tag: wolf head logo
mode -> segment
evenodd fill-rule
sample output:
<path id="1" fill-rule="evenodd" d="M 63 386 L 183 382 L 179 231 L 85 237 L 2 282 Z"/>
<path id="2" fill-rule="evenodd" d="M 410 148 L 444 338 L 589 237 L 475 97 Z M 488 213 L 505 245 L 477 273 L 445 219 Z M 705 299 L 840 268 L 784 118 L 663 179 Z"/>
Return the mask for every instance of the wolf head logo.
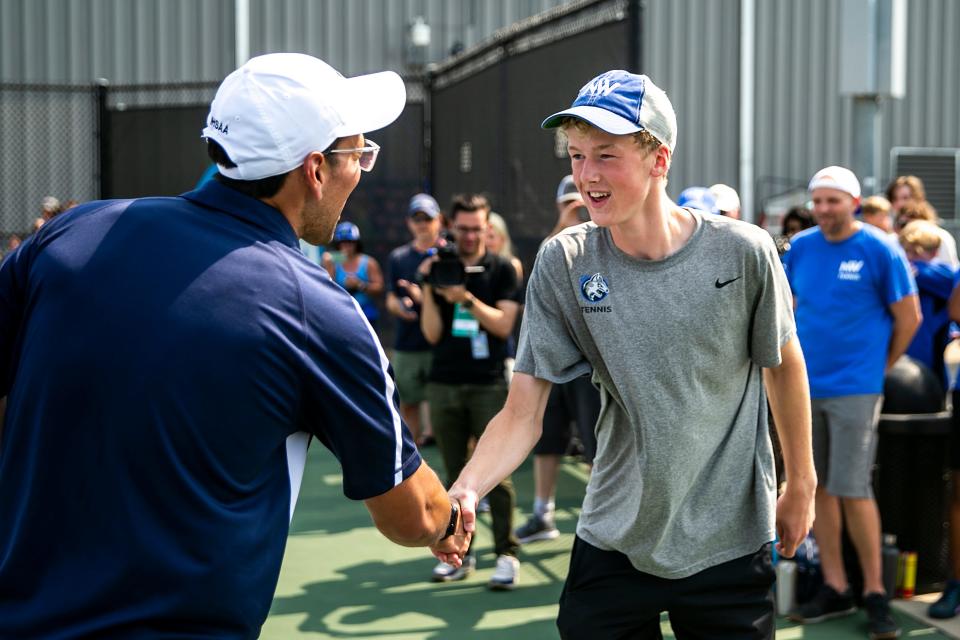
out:
<path id="1" fill-rule="evenodd" d="M 581 283 L 581 290 L 582 294 L 587 301 L 594 303 L 601 301 L 609 294 L 609 287 L 605 279 L 599 272 L 589 277 L 584 276 Z"/>

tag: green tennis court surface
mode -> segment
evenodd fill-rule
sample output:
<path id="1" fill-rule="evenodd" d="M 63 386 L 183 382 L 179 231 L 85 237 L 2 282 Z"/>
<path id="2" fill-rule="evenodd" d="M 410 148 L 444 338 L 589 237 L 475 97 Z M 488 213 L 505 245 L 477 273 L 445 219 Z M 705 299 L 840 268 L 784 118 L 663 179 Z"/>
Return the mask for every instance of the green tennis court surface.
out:
<path id="1" fill-rule="evenodd" d="M 338 467 L 332 455 L 316 442 L 311 449 L 275 598 L 261 637 L 272 640 L 323 639 L 460 640 L 534 640 L 559 638 L 554 623 L 586 477 L 584 466 L 568 461 L 563 464 L 558 488 L 557 525 L 563 534 L 558 539 L 525 545 L 521 552 L 521 583 L 514 592 L 490 592 L 484 587 L 494 567 L 489 515 L 481 515 L 478 570 L 461 583 L 436 584 L 428 581 L 435 562 L 426 549 L 406 549 L 389 543 L 376 531 L 363 505 L 343 498 Z M 865 618 L 859 614 L 843 619 L 806 627 L 779 620 L 777 639 L 799 639 L 840 640 L 866 638 Z M 514 476 L 520 506 L 525 510 L 516 516 L 518 525 L 532 502 L 532 474 L 529 460 Z M 896 611 L 905 638 L 939 639 L 948 637 Z M 427 448 L 424 452 L 436 470 L 440 463 L 435 448 Z M 664 618 L 664 638 L 673 638 Z"/>

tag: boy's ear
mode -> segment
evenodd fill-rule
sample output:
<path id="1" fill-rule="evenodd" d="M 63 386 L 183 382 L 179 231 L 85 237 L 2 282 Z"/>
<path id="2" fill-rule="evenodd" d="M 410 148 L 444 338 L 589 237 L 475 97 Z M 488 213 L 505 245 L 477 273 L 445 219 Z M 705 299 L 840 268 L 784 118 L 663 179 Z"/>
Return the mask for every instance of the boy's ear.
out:
<path id="1" fill-rule="evenodd" d="M 664 145 L 660 145 L 654 153 L 655 157 L 654 165 L 651 170 L 651 176 L 659 178 L 665 176 L 669 168 L 671 155 L 669 149 Z"/>

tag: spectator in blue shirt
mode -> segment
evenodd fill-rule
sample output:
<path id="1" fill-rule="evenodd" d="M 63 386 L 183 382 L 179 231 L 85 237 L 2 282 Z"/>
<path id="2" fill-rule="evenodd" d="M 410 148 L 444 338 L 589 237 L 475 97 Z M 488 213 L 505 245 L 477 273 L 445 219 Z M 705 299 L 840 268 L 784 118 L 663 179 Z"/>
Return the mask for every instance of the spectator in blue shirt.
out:
<path id="1" fill-rule="evenodd" d="M 900 631 L 891 617 L 881 574 L 880 519 L 871 484 L 885 373 L 906 350 L 920 322 L 916 286 L 902 250 L 876 228 L 856 220 L 854 214 L 860 199 L 860 185 L 853 173 L 844 167 L 830 166 L 816 173 L 809 184 L 817 226 L 794 236 L 784 262 L 795 300 L 798 333 L 806 361 L 812 401 L 814 459 L 818 478 L 814 534 L 819 545 L 824 584 L 817 596 L 790 615 L 794 620 L 810 623 L 856 611 L 841 554 L 841 525 L 845 521 L 863 570 L 864 601 L 871 638 L 894 638 Z"/>

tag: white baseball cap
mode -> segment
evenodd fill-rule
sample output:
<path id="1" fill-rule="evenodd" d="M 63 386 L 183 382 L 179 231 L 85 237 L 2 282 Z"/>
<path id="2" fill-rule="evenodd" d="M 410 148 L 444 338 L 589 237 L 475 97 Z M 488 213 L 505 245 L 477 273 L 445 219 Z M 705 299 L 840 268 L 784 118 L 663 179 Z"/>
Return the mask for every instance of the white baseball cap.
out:
<path id="1" fill-rule="evenodd" d="M 808 190 L 811 191 L 818 188 L 827 188 L 839 190 L 847 193 L 856 199 L 860 197 L 861 193 L 861 189 L 859 181 L 853 172 L 846 168 L 838 166 L 829 166 L 822 169 L 815 174 L 808 185 Z"/>
<path id="2" fill-rule="evenodd" d="M 741 204 L 737 192 L 731 187 L 722 183 L 718 183 L 709 187 L 710 193 L 715 197 L 717 208 L 723 212 L 728 212 L 740 209 Z"/>
<path id="3" fill-rule="evenodd" d="M 347 78 L 318 58 L 298 53 L 277 53 L 255 57 L 227 76 L 218 89 L 201 135 L 218 143 L 237 166 L 230 169 L 218 164 L 219 172 L 227 177 L 240 180 L 255 180 L 285 173 L 300 165 L 309 153 L 326 149 L 338 138 L 360 134 L 385 127 L 397 118 L 405 107 L 406 97 L 404 83 L 397 73 L 389 71 Z"/>
<path id="4" fill-rule="evenodd" d="M 582 87 L 570 108 L 556 113 L 545 119 L 541 125 L 543 129 L 559 127 L 564 117 L 578 118 L 602 130 L 615 135 L 622 135 L 646 130 L 671 150 L 675 148 L 677 133 L 677 124 L 674 110 L 668 96 L 646 76 L 635 74 L 622 70 L 611 70 L 596 77 Z"/>

